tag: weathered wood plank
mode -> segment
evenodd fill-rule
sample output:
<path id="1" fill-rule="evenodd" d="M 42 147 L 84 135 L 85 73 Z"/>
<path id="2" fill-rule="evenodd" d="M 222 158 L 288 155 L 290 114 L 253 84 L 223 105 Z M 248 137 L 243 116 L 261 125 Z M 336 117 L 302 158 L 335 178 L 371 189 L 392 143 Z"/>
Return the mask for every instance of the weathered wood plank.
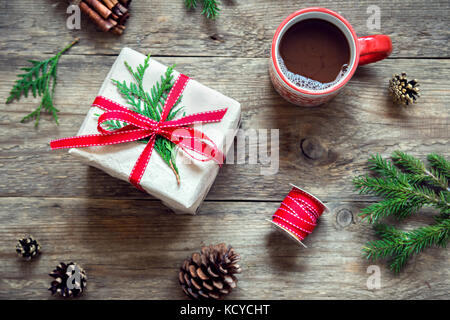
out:
<path id="1" fill-rule="evenodd" d="M 49 52 L 69 42 L 71 37 L 76 35 L 82 38 L 82 42 L 72 52 L 80 54 L 112 54 L 124 46 L 139 46 L 144 51 L 151 51 L 156 55 L 259 57 L 268 57 L 271 39 L 276 28 L 283 19 L 291 13 L 299 9 L 312 6 L 323 6 L 339 12 L 351 22 L 360 36 L 376 33 L 384 33 L 392 36 L 394 44 L 393 57 L 450 57 L 450 49 L 446 44 L 450 36 L 448 15 L 450 4 L 445 0 L 425 2 L 418 0 L 404 2 L 384 0 L 380 1 L 310 1 L 278 0 L 275 5 L 272 0 L 254 0 L 223 2 L 221 16 L 215 22 L 207 21 L 196 11 L 191 12 L 186 10 L 182 0 L 166 1 L 134 1 L 131 6 L 131 17 L 125 34 L 121 37 L 97 32 L 92 24 L 83 16 L 81 31 L 71 31 L 66 28 L 66 1 L 25 0 L 23 1 L 5 1 L 0 12 L 0 26 L 2 30 L 2 38 L 0 44 L 3 50 L 13 54 L 20 51 Z M 366 22 L 372 13 L 367 13 L 367 7 L 375 4 L 380 8 L 381 20 L 380 30 L 370 30 Z"/>
<path id="2" fill-rule="evenodd" d="M 449 299 L 449 250 L 431 249 L 411 261 L 401 275 L 394 276 L 381 261 L 381 290 L 367 290 L 367 263 L 360 254 L 361 245 L 375 237 L 370 227 L 356 216 L 370 199 L 354 194 L 351 177 L 364 172 L 368 155 L 377 152 L 387 155 L 397 148 L 421 157 L 430 152 L 437 152 L 449 157 L 449 132 L 450 60 L 417 58 L 449 58 L 449 1 L 423 2 L 416 0 L 406 2 L 376 1 L 381 10 L 381 29 L 373 32 L 367 28 L 367 8 L 373 1 L 317 1 L 311 2 L 259 0 L 224 1 L 222 15 L 216 22 L 207 21 L 196 12 L 187 12 L 181 1 L 134 1 L 127 32 L 121 37 L 96 32 L 92 24 L 83 17 L 82 30 L 71 32 L 65 28 L 66 1 L 24 0 L 0 2 L 1 53 L 0 97 L 6 98 L 18 71 L 26 59 L 48 56 L 78 35 L 82 41 L 61 59 L 56 104 L 61 110 L 61 125 L 56 127 L 49 116 L 44 116 L 38 129 L 31 124 L 19 124 L 21 117 L 34 108 L 38 100 L 28 99 L 9 105 L 0 105 L 0 298 L 48 298 L 49 272 L 62 260 L 79 262 L 89 273 L 89 289 L 83 299 L 155 299 L 184 298 L 177 282 L 177 270 L 182 260 L 202 245 L 222 241 L 230 243 L 242 254 L 244 271 L 232 299 L 308 299 L 327 298 L 350 299 Z M 198 216 L 176 216 L 154 199 L 96 169 L 87 167 L 62 152 L 50 152 L 47 145 L 51 139 L 75 134 L 115 57 L 124 45 L 150 53 L 166 64 L 177 63 L 177 69 L 240 101 L 243 107 L 243 129 L 280 128 L 280 168 L 277 175 L 262 176 L 257 165 L 228 165 L 223 168 Z M 340 12 L 354 25 L 358 34 L 385 33 L 391 35 L 394 43 L 392 59 L 360 69 L 344 92 L 333 101 L 319 108 L 297 108 L 283 101 L 272 89 L 267 73 L 267 60 L 272 33 L 283 18 L 296 9 L 313 5 L 326 7 Z M 288 191 L 290 182 L 303 186 L 328 202 L 332 212 L 322 217 L 318 228 L 306 242 L 311 248 L 300 248 L 274 231 L 263 219 L 270 217 Z M 387 83 L 391 73 L 403 71 L 418 78 L 423 86 L 420 104 L 407 109 L 392 106 L 387 97 Z M 14 257 L 15 240 L 24 233 L 32 233 L 42 242 L 44 253 L 37 261 L 26 262 Z M 431 222 L 431 213 L 424 212 L 400 225 L 407 228 Z M 353 219 L 341 218 L 349 211 Z"/>
<path id="3" fill-rule="evenodd" d="M 275 93 L 268 78 L 267 59 L 199 58 L 159 58 L 164 64 L 176 63 L 179 70 L 216 89 L 240 101 L 243 108 L 243 129 L 280 129 L 280 167 L 277 175 L 262 176 L 260 165 L 225 165 L 207 199 L 214 200 L 264 199 L 280 201 L 286 192 L 280 187 L 292 182 L 303 186 L 320 196 L 330 199 L 355 199 L 351 178 L 364 171 L 368 155 L 377 152 L 387 155 L 397 148 L 422 157 L 427 153 L 436 152 L 449 156 L 448 144 L 450 113 L 448 108 L 450 68 L 448 60 L 390 60 L 360 69 L 342 94 L 326 105 L 316 108 L 298 108 L 287 103 Z M 0 104 L 0 118 L 2 129 L 0 133 L 0 196 L 43 196 L 148 198 L 125 182 L 121 182 L 101 172 L 76 161 L 64 151 L 51 152 L 48 147 L 50 139 L 75 135 L 114 58 L 66 55 L 60 65 L 60 83 L 57 90 L 55 104 L 61 109 L 60 126 L 56 126 L 50 116 L 44 116 L 38 129 L 31 124 L 19 124 L 21 117 L 34 108 L 38 100 L 28 99 L 6 105 Z M 409 108 L 402 108 L 391 104 L 386 90 L 391 73 L 405 71 L 421 80 L 422 95 L 420 103 Z M 0 96 L 5 97 L 24 58 L 0 55 L 0 60 L 5 67 L 0 84 Z"/>
<path id="4" fill-rule="evenodd" d="M 356 213 L 365 203 L 330 202 L 331 213 L 322 217 L 316 231 L 305 241 L 309 248 L 304 249 L 275 231 L 264 219 L 269 218 L 277 207 L 278 203 L 208 202 L 197 217 L 173 215 L 155 201 L 44 198 L 0 198 L 0 216 L 2 223 L 0 237 L 0 298 L 48 298 L 49 294 L 46 290 L 50 279 L 47 274 L 61 261 L 76 261 L 86 269 L 89 278 L 87 294 L 83 298 L 98 299 L 178 299 L 184 297 L 177 282 L 177 271 L 182 261 L 202 245 L 224 241 L 231 244 L 241 253 L 244 272 L 239 278 L 239 288 L 229 297 L 233 299 L 309 299 L 326 298 L 349 299 L 411 299 L 448 298 L 449 276 L 448 264 L 450 256 L 448 250 L 430 249 L 411 261 L 401 275 L 395 276 L 385 267 L 384 261 L 377 263 L 381 271 L 381 290 L 368 290 L 366 284 L 368 276 L 367 267 L 371 264 L 362 257 L 359 249 L 367 240 L 375 238 L 371 228 L 359 220 Z M 27 262 L 17 258 L 14 251 L 15 239 L 28 232 L 40 240 L 44 253 L 35 261 Z M 337 219 L 344 209 L 353 213 L 352 219 Z M 417 223 L 430 222 L 430 215 L 422 214 L 417 217 Z M 338 221 L 350 221 L 348 225 L 340 225 Z"/>

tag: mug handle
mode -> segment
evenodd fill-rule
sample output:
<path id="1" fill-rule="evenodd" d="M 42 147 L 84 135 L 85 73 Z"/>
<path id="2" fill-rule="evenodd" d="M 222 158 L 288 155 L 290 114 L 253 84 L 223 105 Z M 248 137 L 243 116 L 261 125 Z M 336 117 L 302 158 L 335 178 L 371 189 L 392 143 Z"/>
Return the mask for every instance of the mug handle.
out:
<path id="1" fill-rule="evenodd" d="M 389 36 L 385 35 L 370 35 L 372 36 L 360 37 L 358 39 L 360 50 L 360 54 L 359 65 L 363 65 L 379 61 L 387 57 L 391 54 L 392 50 L 392 42 Z"/>

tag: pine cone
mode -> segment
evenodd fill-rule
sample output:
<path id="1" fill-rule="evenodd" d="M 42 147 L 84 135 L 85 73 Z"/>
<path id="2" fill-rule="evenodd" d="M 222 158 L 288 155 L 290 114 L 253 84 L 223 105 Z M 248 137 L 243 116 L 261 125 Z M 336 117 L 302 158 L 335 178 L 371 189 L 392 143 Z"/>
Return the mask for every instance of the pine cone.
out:
<path id="1" fill-rule="evenodd" d="M 87 281 L 87 277 L 85 271 L 79 266 L 75 263 L 71 262 L 67 264 L 61 262 L 52 273 L 48 275 L 55 279 L 51 283 L 51 285 L 49 289 L 54 296 L 55 292 L 63 297 L 76 297 L 82 294 L 86 287 Z"/>
<path id="2" fill-rule="evenodd" d="M 191 258 L 184 261 L 179 273 L 179 281 L 186 295 L 194 299 L 220 299 L 231 292 L 237 285 L 237 278 L 233 275 L 241 272 L 241 267 L 237 264 L 240 259 L 240 255 L 236 253 L 232 247 L 222 243 L 214 246 L 202 247 L 201 253 L 196 252 L 192 254 Z"/>
<path id="3" fill-rule="evenodd" d="M 419 82 L 415 79 L 408 82 L 406 73 L 402 73 L 401 75 L 395 74 L 390 81 L 389 86 L 390 95 L 392 96 L 394 103 L 399 104 L 408 105 L 416 102 L 420 96 L 419 91 Z"/>
<path id="4" fill-rule="evenodd" d="M 41 248 L 37 241 L 30 236 L 29 236 L 22 239 L 19 239 L 17 244 L 16 247 L 16 251 L 18 255 L 29 260 L 36 256 L 40 253 Z"/>

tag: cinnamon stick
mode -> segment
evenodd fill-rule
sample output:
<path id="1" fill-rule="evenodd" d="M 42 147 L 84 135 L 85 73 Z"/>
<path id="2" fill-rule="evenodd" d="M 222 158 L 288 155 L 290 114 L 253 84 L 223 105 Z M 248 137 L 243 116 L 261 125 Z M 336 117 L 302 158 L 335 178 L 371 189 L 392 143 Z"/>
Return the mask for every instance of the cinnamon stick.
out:
<path id="1" fill-rule="evenodd" d="M 116 6 L 112 8 L 112 12 L 120 18 L 123 14 L 117 7 L 118 6 Z"/>
<path id="2" fill-rule="evenodd" d="M 118 0 L 102 0 L 106 7 L 110 9 L 113 13 L 114 14 L 120 18 L 122 15 L 128 12 L 128 9 L 118 2 Z"/>
<path id="3" fill-rule="evenodd" d="M 105 19 L 108 19 L 112 13 L 107 7 L 98 0 L 84 0 L 84 2 L 85 2 L 100 15 Z"/>
<path id="4" fill-rule="evenodd" d="M 128 12 L 128 9 L 119 3 L 117 3 L 115 7 L 119 9 L 117 10 L 120 10 L 121 13 L 124 14 Z"/>
<path id="5" fill-rule="evenodd" d="M 111 1 L 113 0 L 102 0 L 102 2 L 106 5 L 108 9 L 112 10 L 112 8 L 116 5 Z"/>
<path id="6" fill-rule="evenodd" d="M 124 25 L 120 25 L 120 24 L 116 26 L 111 29 L 111 32 L 117 35 L 121 35 L 125 29 L 126 27 Z"/>
<path id="7" fill-rule="evenodd" d="M 132 0 L 119 0 L 121 4 L 125 6 L 125 7 L 129 7 L 130 4 Z"/>
<path id="8" fill-rule="evenodd" d="M 83 1 L 79 2 L 79 6 L 82 12 L 86 14 L 102 31 L 107 32 L 115 25 L 110 21 L 114 21 L 111 19 L 105 20 L 95 11 L 88 5 Z"/>
<path id="9" fill-rule="evenodd" d="M 110 18 L 106 20 L 113 26 L 111 27 L 114 27 L 118 25 L 118 22 Z"/>
<path id="10" fill-rule="evenodd" d="M 130 16 L 129 12 L 127 7 L 131 4 L 131 0 L 68 0 L 68 1 L 77 3 L 81 11 L 89 17 L 101 31 L 105 32 L 109 31 L 117 35 L 121 35 L 124 31 L 126 29 L 125 24 Z"/>
<path id="11" fill-rule="evenodd" d="M 123 13 L 122 17 L 120 17 L 118 21 L 120 23 L 118 24 L 125 25 L 129 17 L 130 16 L 128 12 L 124 14 Z"/>

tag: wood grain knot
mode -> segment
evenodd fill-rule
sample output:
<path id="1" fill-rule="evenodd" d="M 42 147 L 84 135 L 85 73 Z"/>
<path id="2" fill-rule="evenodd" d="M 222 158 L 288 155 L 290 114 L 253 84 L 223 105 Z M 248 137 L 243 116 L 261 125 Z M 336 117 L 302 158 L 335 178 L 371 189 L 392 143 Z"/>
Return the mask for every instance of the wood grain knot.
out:
<path id="1" fill-rule="evenodd" d="M 327 151 L 323 145 L 321 144 L 319 140 L 313 137 L 308 137 L 303 139 L 302 139 L 300 143 L 300 147 L 303 154 L 308 158 L 313 160 L 317 160 L 322 158 L 327 155 Z"/>
<path id="2" fill-rule="evenodd" d="M 218 34 L 214 34 L 210 36 L 210 38 L 211 40 L 223 42 L 223 37 Z"/>
<path id="3" fill-rule="evenodd" d="M 353 220 L 353 215 L 351 211 L 349 209 L 343 208 L 338 211 L 336 215 L 336 221 L 338 225 L 339 226 L 344 228 L 352 224 Z"/>

